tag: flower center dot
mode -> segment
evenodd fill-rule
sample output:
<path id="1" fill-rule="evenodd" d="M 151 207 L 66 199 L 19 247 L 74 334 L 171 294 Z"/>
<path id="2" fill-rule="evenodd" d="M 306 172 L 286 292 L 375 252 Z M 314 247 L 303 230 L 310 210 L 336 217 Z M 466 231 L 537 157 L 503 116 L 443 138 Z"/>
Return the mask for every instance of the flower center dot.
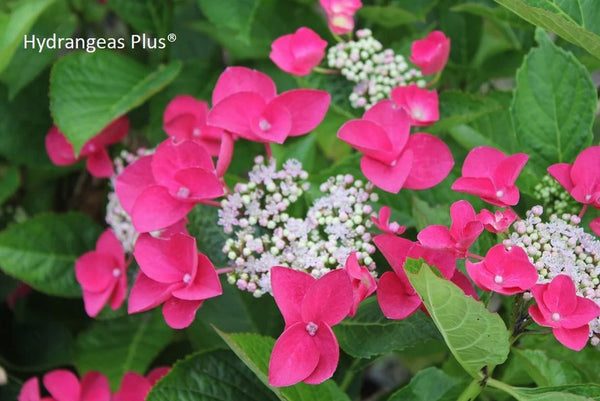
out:
<path id="1" fill-rule="evenodd" d="M 423 119 L 424 115 L 423 111 L 419 108 L 415 108 L 412 113 L 415 120 L 419 120 Z"/>
<path id="2" fill-rule="evenodd" d="M 264 132 L 269 131 L 271 128 L 271 124 L 265 119 L 261 119 L 259 122 L 259 128 Z"/>
<path id="3" fill-rule="evenodd" d="M 498 275 L 497 274 L 494 278 L 494 282 L 499 285 L 503 283 L 503 281 L 504 281 L 502 276 Z"/>
<path id="4" fill-rule="evenodd" d="M 188 273 L 186 273 L 183 277 L 183 279 L 182 279 L 184 283 L 189 284 L 189 283 L 191 280 L 191 275 Z"/>
<path id="5" fill-rule="evenodd" d="M 589 194 L 585 196 L 585 201 L 589 201 L 591 198 L 591 194 L 590 196 Z"/>
<path id="6" fill-rule="evenodd" d="M 114 268 L 112 272 L 113 277 L 119 277 L 121 274 L 121 272 L 119 268 Z"/>
<path id="7" fill-rule="evenodd" d="M 561 320 L 561 317 L 559 313 L 556 312 L 551 315 L 551 317 L 552 321 L 557 322 Z"/>
<path id="8" fill-rule="evenodd" d="M 200 137 L 201 133 L 201 129 L 196 127 L 196 128 L 193 129 L 192 134 L 195 138 Z"/>
<path id="9" fill-rule="evenodd" d="M 504 192 L 502 190 L 498 190 L 496 193 L 496 195 L 498 198 L 502 198 L 504 196 Z"/>
<path id="10" fill-rule="evenodd" d="M 177 193 L 177 196 L 181 198 L 185 198 L 189 197 L 190 193 L 190 192 L 189 188 L 185 187 L 180 187 Z"/>
<path id="11" fill-rule="evenodd" d="M 306 330 L 310 336 L 314 336 L 316 333 L 318 329 L 318 325 L 313 322 L 309 322 L 306 326 Z"/>

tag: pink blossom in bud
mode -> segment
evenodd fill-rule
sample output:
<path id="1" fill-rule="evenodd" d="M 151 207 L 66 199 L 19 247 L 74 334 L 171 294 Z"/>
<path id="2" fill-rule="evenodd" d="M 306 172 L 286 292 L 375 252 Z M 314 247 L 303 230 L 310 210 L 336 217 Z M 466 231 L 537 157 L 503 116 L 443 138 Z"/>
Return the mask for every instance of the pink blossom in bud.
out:
<path id="1" fill-rule="evenodd" d="M 339 269 L 329 272 L 317 280 L 307 273 L 280 266 L 276 266 L 271 269 L 271 284 L 274 298 L 285 320 L 285 329 L 274 345 L 269 364 L 269 384 L 273 386 L 289 386 L 302 381 L 309 384 L 318 384 L 331 377 L 336 369 L 339 358 L 339 345 L 331 328 L 347 316 L 352 306 L 353 300 L 352 286 L 346 270 Z"/>
<path id="2" fill-rule="evenodd" d="M 331 97 L 328 92 L 311 89 L 295 89 L 277 95 L 274 82 L 266 75 L 258 71 L 242 67 L 229 67 L 220 76 L 214 89 L 212 97 L 213 106 L 208 115 L 208 123 L 226 130 L 232 134 L 253 141 L 267 143 L 283 143 L 288 136 L 296 136 L 305 134 L 317 127 L 324 117 L 327 111 Z"/>
<path id="3" fill-rule="evenodd" d="M 371 219 L 373 223 L 378 229 L 387 234 L 400 235 L 406 230 L 406 226 L 401 226 L 396 222 L 390 222 L 391 210 L 388 206 L 383 206 L 379 211 L 377 218 L 372 216 Z"/>
<path id="4" fill-rule="evenodd" d="M 486 209 L 482 209 L 480 213 L 476 216 L 479 221 L 483 224 L 485 229 L 490 232 L 495 233 L 500 233 L 506 231 L 510 226 L 518 217 L 516 213 L 511 209 L 506 209 L 503 211 L 499 211 L 492 212 Z"/>
<path id="5" fill-rule="evenodd" d="M 328 24 L 329 28 L 334 34 L 339 35 L 347 34 L 351 33 L 354 29 L 355 24 L 354 20 L 353 15 L 346 13 L 333 13 L 328 15 Z"/>
<path id="6" fill-rule="evenodd" d="M 377 285 L 374 278 L 366 267 L 359 264 L 356 254 L 356 252 L 352 252 L 347 259 L 345 266 L 345 268 L 350 278 L 353 292 L 353 303 L 348 316 L 352 317 L 355 315 L 359 305 L 362 301 L 375 292 Z"/>
<path id="7" fill-rule="evenodd" d="M 572 165 L 565 163 L 554 164 L 548 168 L 548 172 L 569 192 L 574 199 L 583 204 L 594 206 L 596 208 L 600 208 L 600 146 L 593 146 L 586 149 L 579 154 Z"/>
<path id="8" fill-rule="evenodd" d="M 529 156 L 523 153 L 508 156 L 497 149 L 485 146 L 480 146 L 471 150 L 465 159 L 462 169 L 462 176 L 453 183 L 452 187 L 453 191 L 468 193 L 478 196 L 484 201 L 497 206 L 503 207 L 516 205 L 519 200 L 519 191 L 515 184 L 516 179 L 527 161 Z"/>
<path id="9" fill-rule="evenodd" d="M 86 168 L 94 177 L 103 178 L 107 178 L 113 176 L 113 167 L 111 158 L 106 149 L 107 146 L 120 142 L 129 130 L 129 122 L 126 116 L 122 116 L 103 129 L 102 131 L 85 143 L 78 157 L 75 157 L 73 146 L 67 140 L 63 133 L 59 130 L 57 126 L 53 126 L 47 134 L 45 138 L 45 142 L 46 150 L 50 159 L 55 165 L 62 166 L 71 165 L 86 157 Z"/>
<path id="10" fill-rule="evenodd" d="M 109 383 L 107 378 L 99 372 L 88 372 L 79 381 L 76 375 L 70 371 L 61 369 L 56 369 L 44 375 L 43 380 L 44 385 L 54 401 L 110 401 L 111 397 Z"/>
<path id="11" fill-rule="evenodd" d="M 221 196 L 224 192 L 221 180 L 217 177 L 213 161 L 202 145 L 192 141 L 187 141 L 175 143 L 169 139 L 160 144 L 153 155 L 142 157 L 130 165 L 117 177 L 115 185 L 116 192 L 123 209 L 131 216 L 134 227 L 139 232 L 146 232 L 160 230 L 170 226 L 182 220 L 196 204 L 211 199 Z"/>
<path id="12" fill-rule="evenodd" d="M 420 68 L 424 76 L 425 75 L 432 75 L 441 71 L 447 63 L 450 51 L 450 39 L 445 36 L 443 32 L 439 31 L 433 31 L 424 39 L 414 41 L 411 48 L 411 55 L 409 60 Z"/>
<path id="13" fill-rule="evenodd" d="M 468 252 L 468 248 L 474 243 L 484 229 L 483 225 L 477 218 L 474 210 L 470 203 L 464 200 L 460 200 L 452 204 L 450 209 L 450 213 L 452 221 L 450 228 L 439 225 L 432 225 L 425 228 L 417 235 L 419 242 L 425 247 L 432 249 L 436 249 L 452 253 L 456 257 L 462 258 L 466 256 Z"/>
<path id="14" fill-rule="evenodd" d="M 354 27 L 354 13 L 363 6 L 361 0 L 320 0 L 320 4 L 327 14 L 329 27 L 332 32 L 338 35 L 343 34 L 347 34 L 353 31 Z"/>
<path id="15" fill-rule="evenodd" d="M 300 27 L 295 33 L 282 36 L 276 39 L 271 45 L 270 59 L 282 70 L 294 75 L 303 76 L 308 74 L 321 62 L 325 55 L 325 50 L 327 46 L 327 42 L 311 29 L 304 27 Z"/>
<path id="16" fill-rule="evenodd" d="M 600 217 L 599 217 L 591 221 L 590 224 L 590 228 L 596 235 L 600 236 Z"/>
<path id="17" fill-rule="evenodd" d="M 197 251 L 195 238 L 185 234 L 178 233 L 166 238 L 155 238 L 147 234 L 140 235 L 135 246 L 134 255 L 139 266 L 140 270 L 130 294 L 128 309 L 129 313 L 143 312 L 163 304 L 162 311 L 166 322 L 170 327 L 178 329 L 185 328 L 191 324 L 198 309 L 204 300 L 222 294 L 222 289 L 215 268 L 207 257 Z"/>
<path id="18" fill-rule="evenodd" d="M 145 377 L 135 372 L 127 372 L 123 377 L 118 391 L 113 396 L 112 401 L 144 401 L 147 395 L 150 391 L 153 385 L 161 378 L 169 372 L 170 368 L 166 367 L 159 367 L 154 369 Z"/>
<path id="19" fill-rule="evenodd" d="M 177 141 L 190 140 L 195 142 L 203 146 L 211 156 L 218 156 L 224 131 L 219 128 L 207 125 L 206 120 L 208 112 L 208 104 L 186 95 L 181 95 L 174 98 L 166 107 L 163 117 L 163 127 L 168 136 Z"/>
<path id="20" fill-rule="evenodd" d="M 90 317 L 95 317 L 109 301 L 113 310 L 118 309 L 125 299 L 127 290 L 127 267 L 123 247 L 112 230 L 107 228 L 97 241 L 95 251 L 87 252 L 77 259 L 75 266 L 75 272 L 77 280 L 82 287 L 84 304 L 86 312 Z"/>
<path id="21" fill-rule="evenodd" d="M 391 100 L 384 100 L 379 102 L 365 113 L 361 119 L 347 121 L 338 132 L 338 137 L 364 154 L 361 160 L 361 171 L 374 185 L 388 192 L 397 193 L 401 188 L 416 189 L 425 189 L 433 187 L 443 180 L 449 173 L 454 163 L 450 150 L 443 141 L 431 135 L 423 133 L 410 134 L 410 119 L 405 110 L 395 107 Z"/>
<path id="22" fill-rule="evenodd" d="M 549 283 L 536 285 L 531 289 L 537 304 L 529 307 L 529 313 L 535 322 L 542 326 L 551 327 L 554 335 L 558 341 L 568 348 L 579 351 L 584 347 L 589 338 L 589 322 L 599 316 L 600 308 L 591 300 L 577 295 L 572 279 L 566 275 L 558 275 Z"/>
<path id="23" fill-rule="evenodd" d="M 534 286 L 538 278 L 538 274 L 536 268 L 530 261 L 525 251 L 520 246 L 513 246 L 509 251 L 501 244 L 497 244 L 488 251 L 483 261 L 476 263 L 466 260 L 466 268 L 469 275 L 476 285 L 486 291 L 492 291 L 507 295 L 511 295 L 524 292 Z"/>
<path id="24" fill-rule="evenodd" d="M 430 125 L 439 120 L 439 108 L 437 91 L 434 90 L 430 91 L 420 88 L 413 83 L 407 86 L 400 86 L 393 89 L 391 93 L 391 98 L 397 106 L 401 107 L 407 111 L 411 120 L 410 123 L 414 126 L 425 126 Z"/>

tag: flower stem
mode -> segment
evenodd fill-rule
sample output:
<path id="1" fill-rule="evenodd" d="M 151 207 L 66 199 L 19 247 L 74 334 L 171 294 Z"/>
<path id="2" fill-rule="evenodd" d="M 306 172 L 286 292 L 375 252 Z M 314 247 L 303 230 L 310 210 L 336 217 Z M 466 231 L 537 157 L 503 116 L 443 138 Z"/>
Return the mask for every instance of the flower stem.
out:
<path id="1" fill-rule="evenodd" d="M 485 259 L 485 258 L 479 255 L 471 253 L 472 252 L 467 252 L 466 256 L 472 258 L 482 261 Z"/>
<path id="2" fill-rule="evenodd" d="M 344 392 L 346 392 L 346 391 L 352 382 L 354 378 L 356 372 L 355 371 L 356 366 L 360 363 L 360 359 L 354 359 L 353 361 L 346 371 L 342 382 L 340 385 L 340 389 Z"/>
<path id="3" fill-rule="evenodd" d="M 487 382 L 490 386 L 491 387 L 501 390 L 510 395 L 516 399 L 521 399 L 520 395 L 515 392 L 513 388 L 505 383 L 501 382 L 492 378 L 488 378 Z"/>
<path id="4" fill-rule="evenodd" d="M 265 149 L 267 157 L 270 161 L 272 158 L 272 150 L 269 142 L 265 143 Z"/>
<path id="5" fill-rule="evenodd" d="M 440 71 L 434 76 L 433 80 L 427 83 L 425 87 L 427 89 L 431 88 L 433 86 L 439 81 L 441 77 L 442 71 Z"/>
<path id="6" fill-rule="evenodd" d="M 479 380 L 473 380 L 465 389 L 460 395 L 457 399 L 457 401 L 471 401 L 475 400 L 478 395 L 480 394 L 484 387 Z"/>
<path id="7" fill-rule="evenodd" d="M 314 67 L 313 70 L 315 72 L 323 74 L 328 74 L 332 75 L 336 74 L 340 74 L 340 71 L 335 69 L 330 69 L 319 67 Z"/>
<path id="8" fill-rule="evenodd" d="M 234 267 L 224 267 L 226 268 L 222 268 L 216 269 L 216 273 L 219 275 L 221 274 L 225 274 L 230 272 L 234 270 Z"/>
<path id="9" fill-rule="evenodd" d="M 578 216 L 580 220 L 581 219 L 582 219 L 587 210 L 588 206 L 589 206 L 588 204 L 584 204 Z"/>

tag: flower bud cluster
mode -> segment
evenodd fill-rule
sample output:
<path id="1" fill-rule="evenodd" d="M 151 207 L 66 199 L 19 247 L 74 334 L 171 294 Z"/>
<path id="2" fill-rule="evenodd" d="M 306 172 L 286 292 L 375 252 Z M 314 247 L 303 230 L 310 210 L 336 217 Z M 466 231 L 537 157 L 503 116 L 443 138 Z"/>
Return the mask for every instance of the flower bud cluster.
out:
<path id="1" fill-rule="evenodd" d="M 372 208 L 367 202 L 376 200 L 376 194 L 371 193 L 373 187 L 348 175 L 333 177 L 319 187 L 324 196 L 317 199 L 305 214 L 298 215 L 305 205 L 300 199 L 309 188 L 308 175 L 298 160 L 290 159 L 284 163 L 281 170 L 277 170 L 275 160 L 266 161 L 261 155 L 255 159 L 256 164 L 249 175 L 249 182 L 236 184 L 232 193 L 222 202 L 218 223 L 230 237 L 223 246 L 223 251 L 232 262 L 234 269 L 228 276 L 228 281 L 258 297 L 271 292 L 270 271 L 273 266 L 286 266 L 306 272 L 318 278 L 330 271 L 344 266 L 347 258 L 355 250 L 361 264 L 374 271 L 375 265 L 370 255 L 375 252 L 370 232 Z"/>
<path id="2" fill-rule="evenodd" d="M 540 206 L 534 206 L 527 214 L 526 219 L 517 221 L 513 225 L 515 232 L 503 243 L 508 247 L 517 245 L 523 248 L 539 273 L 538 284 L 550 282 L 553 278 L 561 274 L 565 274 L 571 277 L 575 285 L 577 294 L 592 300 L 600 306 L 600 241 L 597 237 L 586 232 L 579 225 L 581 221 L 578 216 L 566 213 L 560 215 L 552 214 L 547 222 L 540 219 L 544 209 Z M 596 318 L 590 324 L 593 345 L 600 343 L 600 318 Z"/>
<path id="3" fill-rule="evenodd" d="M 404 56 L 397 54 L 391 49 L 383 49 L 383 45 L 373 37 L 370 29 L 363 29 L 356 32 L 358 40 L 354 41 L 339 43 L 328 50 L 327 61 L 330 68 L 338 69 L 345 78 L 352 82 L 356 83 L 353 92 L 350 96 L 350 101 L 353 107 L 367 109 L 383 99 L 388 99 L 393 88 L 399 86 L 406 86 L 415 81 L 419 87 L 424 87 L 426 83 L 422 78 L 421 70 L 411 66 Z"/>
<path id="4" fill-rule="evenodd" d="M 105 221 L 113 230 L 116 236 L 121 243 L 126 253 L 132 253 L 138 234 L 134 227 L 130 217 L 122 207 L 115 190 L 115 179 L 123 172 L 124 168 L 141 157 L 152 154 L 154 149 L 139 148 L 134 154 L 124 150 L 113 160 L 115 174 L 110 178 L 111 190 L 108 194 L 108 200 Z"/>
<path id="5" fill-rule="evenodd" d="M 572 198 L 570 194 L 562 187 L 558 181 L 553 178 L 547 173 L 537 185 L 534 188 L 537 198 L 544 207 L 545 212 L 549 215 L 554 214 L 561 215 L 565 213 L 574 213 L 580 208 L 580 204 Z"/>

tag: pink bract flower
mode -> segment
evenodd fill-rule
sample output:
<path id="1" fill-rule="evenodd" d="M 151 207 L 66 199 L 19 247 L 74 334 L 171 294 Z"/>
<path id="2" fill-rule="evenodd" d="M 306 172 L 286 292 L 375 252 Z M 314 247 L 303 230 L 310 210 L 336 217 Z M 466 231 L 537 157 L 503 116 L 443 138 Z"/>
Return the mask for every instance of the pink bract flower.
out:
<path id="1" fill-rule="evenodd" d="M 591 300 L 577 295 L 572 279 L 566 275 L 557 275 L 550 283 L 534 285 L 532 292 L 537 304 L 529 307 L 529 313 L 535 322 L 541 326 L 552 327 L 552 331 L 557 340 L 568 348 L 579 351 L 584 347 L 589 338 L 589 322 L 600 314 L 600 308 Z"/>
<path id="2" fill-rule="evenodd" d="M 594 206 L 596 208 L 600 208 L 600 146 L 593 146 L 586 149 L 579 154 L 572 165 L 565 163 L 554 164 L 548 168 L 548 172 L 569 192 L 574 199 L 581 203 Z"/>
<path id="3" fill-rule="evenodd" d="M 417 236 L 420 243 L 425 247 L 450 252 L 456 257 L 462 258 L 466 256 L 468 252 L 468 248 L 474 243 L 484 229 L 483 225 L 477 218 L 474 210 L 470 203 L 464 200 L 460 200 L 451 205 L 450 212 L 452 223 L 449 229 L 447 227 L 439 225 L 434 225 L 424 228 Z"/>
<path id="4" fill-rule="evenodd" d="M 163 127 L 168 136 L 178 141 L 189 140 L 193 141 L 203 146 L 211 156 L 218 156 L 224 131 L 219 128 L 207 125 L 206 121 L 208 112 L 208 104 L 186 95 L 181 95 L 174 98 L 166 107 L 163 117 Z"/>
<path id="5" fill-rule="evenodd" d="M 465 159 L 462 169 L 462 177 L 458 178 L 451 187 L 453 191 L 468 193 L 478 196 L 484 201 L 497 206 L 503 207 L 516 205 L 519 200 L 519 191 L 515 184 L 516 179 L 527 161 L 529 156 L 523 152 L 509 156 L 498 150 L 487 146 L 482 146 L 472 149 Z"/>
<path id="6" fill-rule="evenodd" d="M 354 19 L 353 17 L 357 10 L 362 7 L 362 2 L 359 0 L 320 0 L 321 5 L 327 14 L 329 27 L 334 34 L 346 34 L 352 32 L 354 28 Z"/>
<path id="7" fill-rule="evenodd" d="M 20 392 L 18 396 L 17 401 L 57 401 L 50 397 L 41 397 L 40 392 L 39 385 L 39 381 L 37 377 L 32 377 L 25 382 L 21 388 Z"/>
<path id="8" fill-rule="evenodd" d="M 154 369 L 145 377 L 135 372 L 126 372 L 121 382 L 119 390 L 113 395 L 112 401 L 144 401 L 151 389 L 157 381 L 169 372 L 170 368 L 166 367 L 159 367 Z"/>
<path id="9" fill-rule="evenodd" d="M 375 292 L 377 285 L 374 278 L 366 267 L 359 264 L 356 254 L 356 252 L 352 252 L 347 259 L 345 266 L 345 268 L 350 278 L 353 292 L 353 303 L 348 316 L 352 317 L 355 315 L 359 305 L 362 301 Z"/>
<path id="10" fill-rule="evenodd" d="M 600 217 L 599 217 L 590 222 L 590 227 L 593 232 L 597 235 L 600 236 Z"/>
<path id="11" fill-rule="evenodd" d="M 419 87 L 413 83 L 407 86 L 400 86 L 393 89 L 391 93 L 391 98 L 395 104 L 407 111 L 411 120 L 410 123 L 414 126 L 425 126 L 430 125 L 439 120 L 439 108 L 437 90 L 428 91 Z"/>
<path id="12" fill-rule="evenodd" d="M 506 209 L 503 211 L 499 211 L 492 212 L 486 209 L 482 209 L 476 217 L 479 221 L 483 223 L 485 229 L 490 232 L 494 233 L 498 233 L 506 231 L 510 226 L 518 217 L 516 213 L 511 209 Z"/>
<path id="13" fill-rule="evenodd" d="M 392 272 L 385 272 L 378 281 L 377 298 L 383 314 L 390 319 L 403 319 L 408 317 L 423 305 L 421 299 L 410 283 L 403 268 L 407 258 L 417 259 L 422 258 L 429 264 L 436 267 L 445 278 L 451 279 L 457 271 L 455 259 L 450 253 L 425 248 L 418 243 L 392 235 L 379 235 L 374 238 L 374 242 L 392 268 Z"/>
<path id="14" fill-rule="evenodd" d="M 497 244 L 488 251 L 485 258 L 482 262 L 476 263 L 466 260 L 466 268 L 469 275 L 476 285 L 486 291 L 492 291 L 507 295 L 511 295 L 524 292 L 534 286 L 538 278 L 538 274 L 536 268 L 530 261 L 526 253 L 521 247 L 513 246 L 509 251 L 501 244 Z"/>
<path id="15" fill-rule="evenodd" d="M 127 167 L 116 179 L 115 188 L 120 202 L 124 210 L 131 216 L 134 227 L 139 232 L 148 232 L 162 229 L 172 225 L 183 219 L 196 204 L 223 195 L 223 185 L 217 176 L 213 162 L 210 156 L 202 146 L 192 141 L 186 141 L 175 144 L 170 140 L 166 140 L 158 147 L 153 155 L 142 157 Z"/>
<path id="16" fill-rule="evenodd" d="M 125 299 L 127 290 L 127 281 L 125 257 L 123 247 L 111 229 L 107 229 L 100 237 L 97 242 L 95 251 L 87 252 L 77 259 L 75 266 L 76 277 L 83 290 L 83 296 L 86 313 L 94 318 L 110 300 L 110 307 L 114 310 L 120 307 Z"/>
<path id="17" fill-rule="evenodd" d="M 75 157 L 73 146 L 67 140 L 63 133 L 59 131 L 58 126 L 53 126 L 47 134 L 45 140 L 45 144 L 48 155 L 51 160 L 55 165 L 64 166 L 73 164 L 86 157 L 86 167 L 90 174 L 99 178 L 107 178 L 113 175 L 113 168 L 112 161 L 106 149 L 107 146 L 120 142 L 129 130 L 129 122 L 126 116 L 122 116 L 113 122 L 105 128 L 98 134 L 85 143 L 78 157 Z"/>
<path id="18" fill-rule="evenodd" d="M 282 70 L 294 75 L 303 76 L 308 74 L 321 62 L 325 55 L 325 50 L 327 46 L 327 42 L 311 29 L 304 27 L 300 27 L 295 33 L 282 36 L 276 39 L 271 45 L 270 59 Z"/>
<path id="19" fill-rule="evenodd" d="M 315 128 L 323 119 L 327 111 L 331 96 L 325 91 L 310 89 L 301 89 L 291 90 L 277 95 L 275 85 L 271 78 L 261 72 L 243 67 L 228 67 L 220 76 L 215 86 L 212 97 L 213 107 L 207 116 L 209 124 L 222 128 L 238 136 L 252 141 L 268 143 L 283 143 L 288 136 L 296 136 L 306 134 Z"/>
<path id="20" fill-rule="evenodd" d="M 176 233 L 166 239 L 155 238 L 148 234 L 141 234 L 135 245 L 134 255 L 140 267 L 140 271 L 132 288 L 129 299 L 128 312 L 135 313 L 152 309 L 163 303 L 162 310 L 165 320 L 170 327 L 178 329 L 187 327 L 192 323 L 197 310 L 205 299 L 211 298 L 222 294 L 222 289 L 215 268 L 208 258 L 197 251 L 195 238 L 185 234 Z"/>
<path id="21" fill-rule="evenodd" d="M 430 188 L 442 181 L 449 173 L 454 163 L 450 150 L 443 141 L 429 134 L 419 133 L 409 135 L 410 129 L 410 120 L 405 110 L 395 107 L 391 100 L 383 100 L 365 112 L 362 119 L 352 120 L 345 123 L 338 132 L 338 137 L 364 154 L 361 160 L 361 171 L 374 185 L 388 192 L 396 193 L 403 187 L 410 189 L 425 189 Z"/>
<path id="22" fill-rule="evenodd" d="M 44 385 L 55 401 L 110 401 L 111 397 L 109 383 L 105 376 L 97 372 L 89 372 L 84 375 L 80 382 L 75 374 L 67 370 L 58 369 L 47 373 L 43 378 Z"/>
<path id="23" fill-rule="evenodd" d="M 383 232 L 387 234 L 401 235 L 406 230 L 406 226 L 401 226 L 396 222 L 389 222 L 391 214 L 391 209 L 387 206 L 383 206 L 379 211 L 377 218 L 372 216 L 371 220 L 376 227 Z"/>
<path id="24" fill-rule="evenodd" d="M 424 76 L 425 75 L 432 75 L 441 71 L 447 63 L 450 51 L 450 39 L 445 36 L 443 32 L 439 31 L 433 31 L 424 39 L 414 41 L 411 48 L 411 55 L 409 60 L 420 68 Z"/>
<path id="25" fill-rule="evenodd" d="M 318 384 L 331 377 L 336 369 L 339 358 L 339 345 L 331 327 L 338 323 L 348 315 L 353 301 L 352 287 L 347 272 L 341 269 L 330 272 L 317 280 L 309 274 L 284 267 L 276 266 L 271 269 L 271 279 L 273 296 L 285 320 L 285 330 L 275 343 L 269 362 L 269 384 L 273 386 L 288 386 L 303 381 L 309 384 Z"/>

